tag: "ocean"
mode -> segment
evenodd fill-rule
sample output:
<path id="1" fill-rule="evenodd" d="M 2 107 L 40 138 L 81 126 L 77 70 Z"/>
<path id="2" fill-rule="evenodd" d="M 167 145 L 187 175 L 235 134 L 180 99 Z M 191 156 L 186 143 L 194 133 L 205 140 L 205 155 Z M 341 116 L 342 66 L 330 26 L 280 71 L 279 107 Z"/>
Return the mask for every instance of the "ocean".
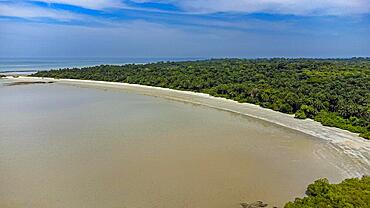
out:
<path id="1" fill-rule="evenodd" d="M 114 58 L 110 57 L 103 58 L 99 57 L 87 58 L 76 57 L 64 58 L 40 58 L 29 57 L 27 58 L 0 58 L 0 73 L 9 72 L 19 72 L 28 73 L 43 70 L 58 69 L 62 68 L 81 67 L 92 66 L 106 64 L 121 65 L 131 63 L 138 63 L 136 64 L 164 61 L 177 61 L 194 60 L 197 58 L 126 58 Z"/>

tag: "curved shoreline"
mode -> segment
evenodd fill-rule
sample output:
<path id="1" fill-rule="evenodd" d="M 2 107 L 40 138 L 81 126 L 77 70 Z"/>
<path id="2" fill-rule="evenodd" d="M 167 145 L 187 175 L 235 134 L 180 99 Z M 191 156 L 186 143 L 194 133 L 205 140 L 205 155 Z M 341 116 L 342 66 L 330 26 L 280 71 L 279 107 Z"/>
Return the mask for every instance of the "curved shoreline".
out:
<path id="1" fill-rule="evenodd" d="M 299 120 L 301 119 L 295 119 L 293 115 L 286 114 L 261 107 L 253 104 L 245 103 L 241 103 L 229 99 L 212 96 L 208 94 L 177 90 L 166 88 L 116 82 L 97 81 L 89 80 L 61 79 L 48 78 L 28 77 L 21 76 L 16 78 L 12 77 L 7 77 L 7 79 L 17 81 L 51 81 L 56 83 L 88 86 L 121 89 L 132 92 L 186 102 L 197 104 L 244 115 L 254 118 L 262 120 L 288 128 L 322 139 L 331 143 L 333 147 L 346 154 L 355 160 L 361 161 L 358 165 L 358 173 L 352 173 L 352 176 L 360 176 L 364 174 L 370 174 L 370 141 L 358 136 L 359 135 L 339 128 L 323 126 L 322 124 L 311 119 Z"/>

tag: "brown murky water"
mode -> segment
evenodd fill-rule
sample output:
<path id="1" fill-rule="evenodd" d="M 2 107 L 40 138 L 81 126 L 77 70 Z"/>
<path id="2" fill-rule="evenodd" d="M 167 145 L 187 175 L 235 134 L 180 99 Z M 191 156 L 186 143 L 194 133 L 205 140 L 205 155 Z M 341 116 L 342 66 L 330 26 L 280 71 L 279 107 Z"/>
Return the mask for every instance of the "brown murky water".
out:
<path id="1" fill-rule="evenodd" d="M 240 202 L 262 200 L 268 203 L 281 206 L 283 202 L 302 195 L 307 184 L 320 177 L 327 177 L 335 182 L 344 178 L 344 172 L 336 166 L 345 160 L 344 156 L 334 151 L 327 142 L 278 126 L 244 116 L 196 105 L 120 91 L 83 88 L 56 84 L 46 85 L 0 86 L 0 207 L 54 208 L 58 207 L 79 208 L 119 208 L 153 208 L 186 208 L 238 208 Z M 345 164 L 350 168 L 351 164 Z"/>

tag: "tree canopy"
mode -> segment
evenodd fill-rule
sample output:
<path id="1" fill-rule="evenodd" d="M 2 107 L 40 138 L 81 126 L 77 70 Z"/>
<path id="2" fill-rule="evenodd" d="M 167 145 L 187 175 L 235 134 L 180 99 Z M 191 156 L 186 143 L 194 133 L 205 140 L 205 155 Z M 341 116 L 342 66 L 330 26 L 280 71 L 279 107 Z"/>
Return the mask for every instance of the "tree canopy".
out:
<path id="1" fill-rule="evenodd" d="M 338 184 L 330 184 L 327 179 L 320 179 L 309 185 L 306 191 L 307 196 L 303 198 L 297 198 L 292 202 L 288 202 L 285 206 L 285 208 L 314 208 L 312 207 L 321 208 L 370 208 L 370 176 L 365 176 L 360 179 L 356 178 L 351 179 L 347 179 L 342 182 Z"/>

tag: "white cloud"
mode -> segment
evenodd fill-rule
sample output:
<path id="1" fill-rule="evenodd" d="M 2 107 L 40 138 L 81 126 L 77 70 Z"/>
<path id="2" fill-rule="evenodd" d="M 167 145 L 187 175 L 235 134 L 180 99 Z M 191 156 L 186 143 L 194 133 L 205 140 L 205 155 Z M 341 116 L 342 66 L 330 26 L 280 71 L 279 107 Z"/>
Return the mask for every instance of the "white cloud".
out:
<path id="1" fill-rule="evenodd" d="M 260 13 L 281 14 L 307 16 L 313 16 L 334 15 L 338 16 L 345 15 L 370 14 L 370 0 L 129 0 L 138 3 L 154 2 L 157 3 L 171 4 L 176 6 L 187 13 L 199 13 L 203 14 L 223 12 L 254 13 Z M 21 0 L 20 2 L 42 2 L 52 4 L 56 3 L 61 4 L 76 6 L 89 9 L 100 10 L 105 10 L 115 8 L 161 12 L 166 12 L 162 10 L 153 8 L 131 7 L 124 3 L 126 0 Z M 177 13 L 172 11 L 169 13 Z"/>
<path id="2" fill-rule="evenodd" d="M 231 12 L 253 13 L 262 12 L 276 14 L 310 15 L 341 15 L 364 14 L 370 13 L 370 0 L 166 0 L 133 0 L 138 3 L 148 2 L 169 3 L 176 5 L 180 8 L 187 12 L 204 13 Z"/>
<path id="3" fill-rule="evenodd" d="M 56 3 L 69 5 L 81 7 L 91 9 L 95 9 L 97 10 L 111 8 L 116 8 L 123 7 L 123 4 L 121 0 L 36 0 L 40 2 L 51 3 Z"/>
<path id="4" fill-rule="evenodd" d="M 81 15 L 66 11 L 47 8 L 38 7 L 33 5 L 27 4 L 0 4 L 0 16 L 17 17 L 29 19 L 36 18 L 48 18 L 55 19 L 63 21 L 67 21 L 75 19 L 79 19 L 83 16 Z"/>

